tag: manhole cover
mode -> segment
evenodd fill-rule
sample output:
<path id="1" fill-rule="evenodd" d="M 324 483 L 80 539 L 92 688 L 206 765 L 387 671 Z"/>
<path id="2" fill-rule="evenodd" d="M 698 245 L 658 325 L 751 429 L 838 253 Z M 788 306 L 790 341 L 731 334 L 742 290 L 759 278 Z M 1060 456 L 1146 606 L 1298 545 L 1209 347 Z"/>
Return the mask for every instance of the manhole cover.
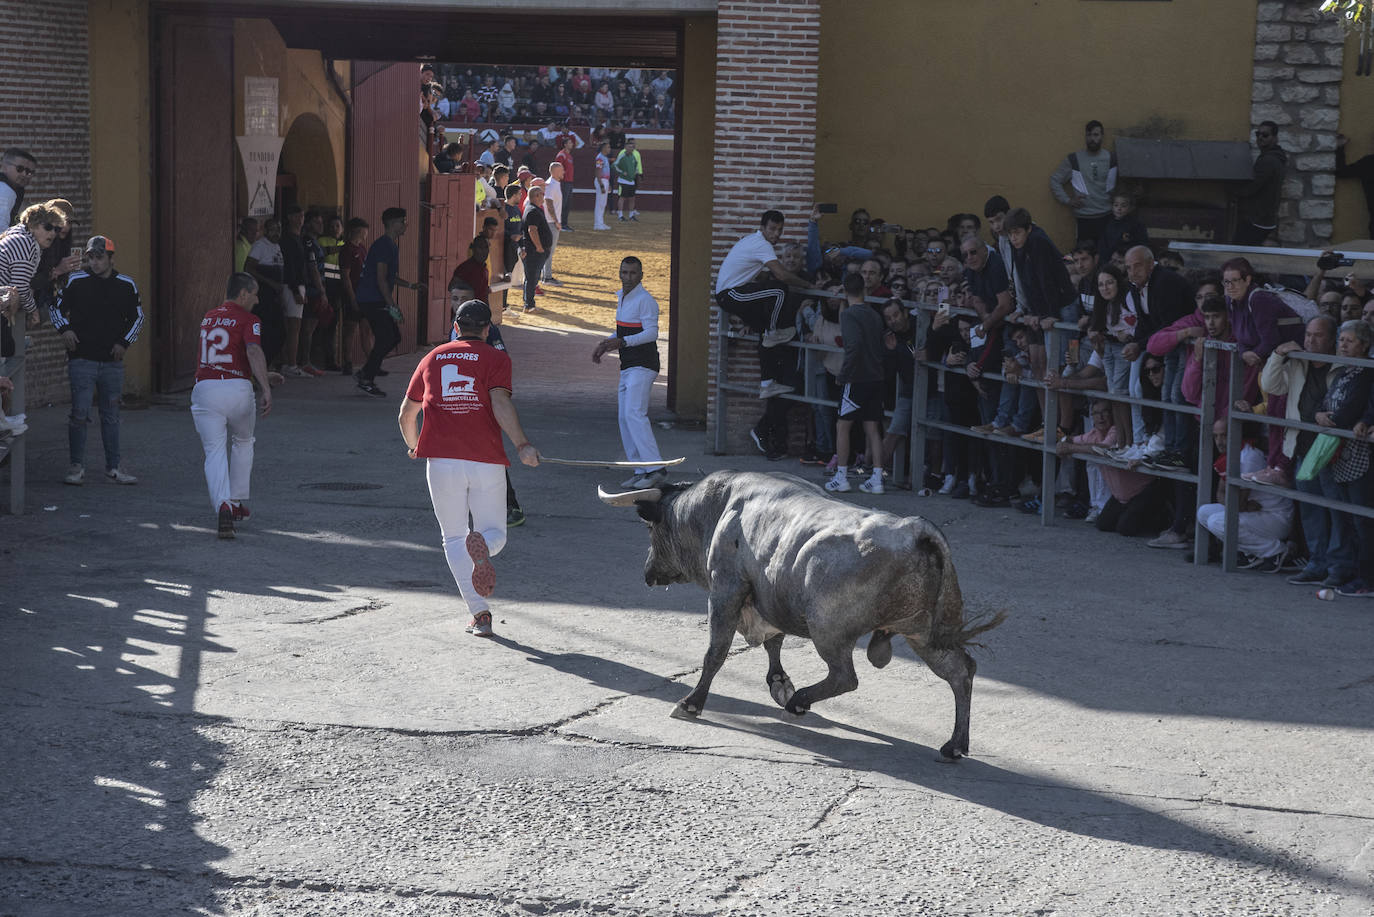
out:
<path id="1" fill-rule="evenodd" d="M 300 485 L 302 489 L 314 489 L 326 491 L 357 491 L 381 489 L 382 485 L 368 482 L 321 482 Z"/>

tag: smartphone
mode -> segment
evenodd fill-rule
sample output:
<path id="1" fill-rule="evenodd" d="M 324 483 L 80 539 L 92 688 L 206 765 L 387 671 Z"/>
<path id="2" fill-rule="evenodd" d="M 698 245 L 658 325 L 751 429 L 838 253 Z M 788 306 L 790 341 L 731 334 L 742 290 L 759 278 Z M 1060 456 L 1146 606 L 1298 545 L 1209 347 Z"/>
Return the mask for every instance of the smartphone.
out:
<path id="1" fill-rule="evenodd" d="M 898 234 L 903 232 L 903 227 L 898 224 L 884 224 L 882 231 L 886 233 Z"/>
<path id="2" fill-rule="evenodd" d="M 818 212 L 824 214 L 834 214 L 838 212 L 838 205 L 835 203 L 818 203 L 817 208 Z"/>
<path id="3" fill-rule="evenodd" d="M 949 315 L 951 307 L 949 302 L 946 301 L 939 303 L 938 314 Z"/>

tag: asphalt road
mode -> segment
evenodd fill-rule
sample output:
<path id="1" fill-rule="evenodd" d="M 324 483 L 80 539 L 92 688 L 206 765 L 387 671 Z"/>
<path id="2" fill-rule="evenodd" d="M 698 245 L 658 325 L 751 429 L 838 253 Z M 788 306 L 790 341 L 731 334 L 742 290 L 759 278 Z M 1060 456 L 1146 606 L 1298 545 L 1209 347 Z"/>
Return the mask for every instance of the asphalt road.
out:
<path id="1" fill-rule="evenodd" d="M 952 725 L 951 693 L 902 646 L 882 672 L 858 658 L 860 688 L 794 720 L 769 700 L 763 652 L 738 641 L 697 723 L 667 716 L 694 683 L 706 642 L 703 593 L 694 587 L 648 590 L 641 579 L 647 533 L 632 512 L 600 505 L 594 490 L 617 474 L 551 466 L 511 472 L 530 518 L 497 558 L 496 640 L 473 639 L 444 563 L 420 465 L 406 460 L 393 418 L 412 358 L 391 359 L 386 401 L 366 399 L 341 377 L 290 383 L 259 427 L 252 518 L 235 542 L 217 542 L 201 476 L 199 447 L 184 400 L 124 414 L 124 461 L 139 485 L 65 487 L 65 409 L 30 411 L 30 513 L 0 523 L 0 915 L 707 915 L 1367 915 L 1374 911 L 1374 603 L 1323 601 L 1273 575 L 1221 573 L 1071 521 L 1045 531 L 1031 517 L 908 492 L 845 499 L 930 518 L 947 532 L 971 611 L 1009 610 L 1009 619 L 988 637 L 974 691 L 971 757 L 954 765 L 934 760 Z M 617 453 L 613 366 L 591 366 L 592 336 L 511 328 L 518 404 L 535 445 L 551 456 L 603 458 Z M 685 475 L 722 468 L 808 471 L 750 456 L 711 457 L 700 429 L 658 430 L 664 453 L 688 455 Z M 783 657 L 799 687 L 823 672 L 807 642 L 789 639 Z M 92 428 L 87 467 L 99 472 L 98 425 Z"/>

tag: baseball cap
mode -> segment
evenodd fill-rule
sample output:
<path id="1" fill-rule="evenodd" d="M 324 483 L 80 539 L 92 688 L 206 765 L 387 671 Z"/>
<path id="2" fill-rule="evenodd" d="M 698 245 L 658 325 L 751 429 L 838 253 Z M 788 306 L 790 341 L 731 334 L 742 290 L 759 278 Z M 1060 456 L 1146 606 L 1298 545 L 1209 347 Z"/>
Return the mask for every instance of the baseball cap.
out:
<path id="1" fill-rule="evenodd" d="M 459 305 L 455 313 L 455 324 L 471 326 L 477 326 L 491 323 L 491 312 L 489 306 L 481 300 L 473 299 L 466 301 Z"/>
<path id="2" fill-rule="evenodd" d="M 115 250 L 115 246 L 112 240 L 105 236 L 101 235 L 96 235 L 89 238 L 85 247 L 85 252 L 104 251 L 113 255 Z"/>

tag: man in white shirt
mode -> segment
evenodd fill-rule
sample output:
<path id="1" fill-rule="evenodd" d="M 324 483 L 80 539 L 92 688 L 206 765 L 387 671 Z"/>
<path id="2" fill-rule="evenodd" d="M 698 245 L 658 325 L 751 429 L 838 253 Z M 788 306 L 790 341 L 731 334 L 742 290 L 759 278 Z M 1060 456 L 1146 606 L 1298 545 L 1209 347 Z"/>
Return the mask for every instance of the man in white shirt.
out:
<path id="1" fill-rule="evenodd" d="M 799 301 L 788 290 L 789 286 L 804 288 L 809 286 L 807 281 L 784 268 L 777 256 L 775 246 L 782 235 L 784 216 L 779 210 L 769 210 L 762 215 L 759 230 L 741 239 L 730 249 L 720 267 L 715 288 L 716 303 L 721 310 L 739 317 L 754 332 L 760 335 L 760 397 L 765 398 L 791 391 L 792 387 L 778 381 L 787 375 L 790 350 L 782 346 L 795 336 L 795 319 Z M 771 276 L 759 279 L 761 272 Z"/>
<path id="2" fill-rule="evenodd" d="M 558 286 L 562 285 L 561 281 L 553 277 L 552 269 L 553 256 L 557 249 L 561 230 L 561 221 L 563 209 L 563 184 L 564 168 L 561 162 L 553 161 L 549 167 L 549 177 L 545 183 L 545 194 L 544 205 L 553 238 L 544 263 L 542 278 L 543 282 Z"/>
<path id="3" fill-rule="evenodd" d="M 612 350 L 619 352 L 621 370 L 618 392 L 618 412 L 621 437 L 627 459 L 641 464 L 631 478 L 621 484 L 626 487 L 642 488 L 657 486 L 665 479 L 661 456 L 647 415 L 652 385 L 660 370 L 660 360 L 656 342 L 659 317 L 659 305 L 642 285 L 643 270 L 641 260 L 634 256 L 628 256 L 622 260 L 619 272 L 623 289 L 617 292 L 616 334 L 599 341 L 592 355 L 593 361 L 599 364 L 603 355 Z"/>

